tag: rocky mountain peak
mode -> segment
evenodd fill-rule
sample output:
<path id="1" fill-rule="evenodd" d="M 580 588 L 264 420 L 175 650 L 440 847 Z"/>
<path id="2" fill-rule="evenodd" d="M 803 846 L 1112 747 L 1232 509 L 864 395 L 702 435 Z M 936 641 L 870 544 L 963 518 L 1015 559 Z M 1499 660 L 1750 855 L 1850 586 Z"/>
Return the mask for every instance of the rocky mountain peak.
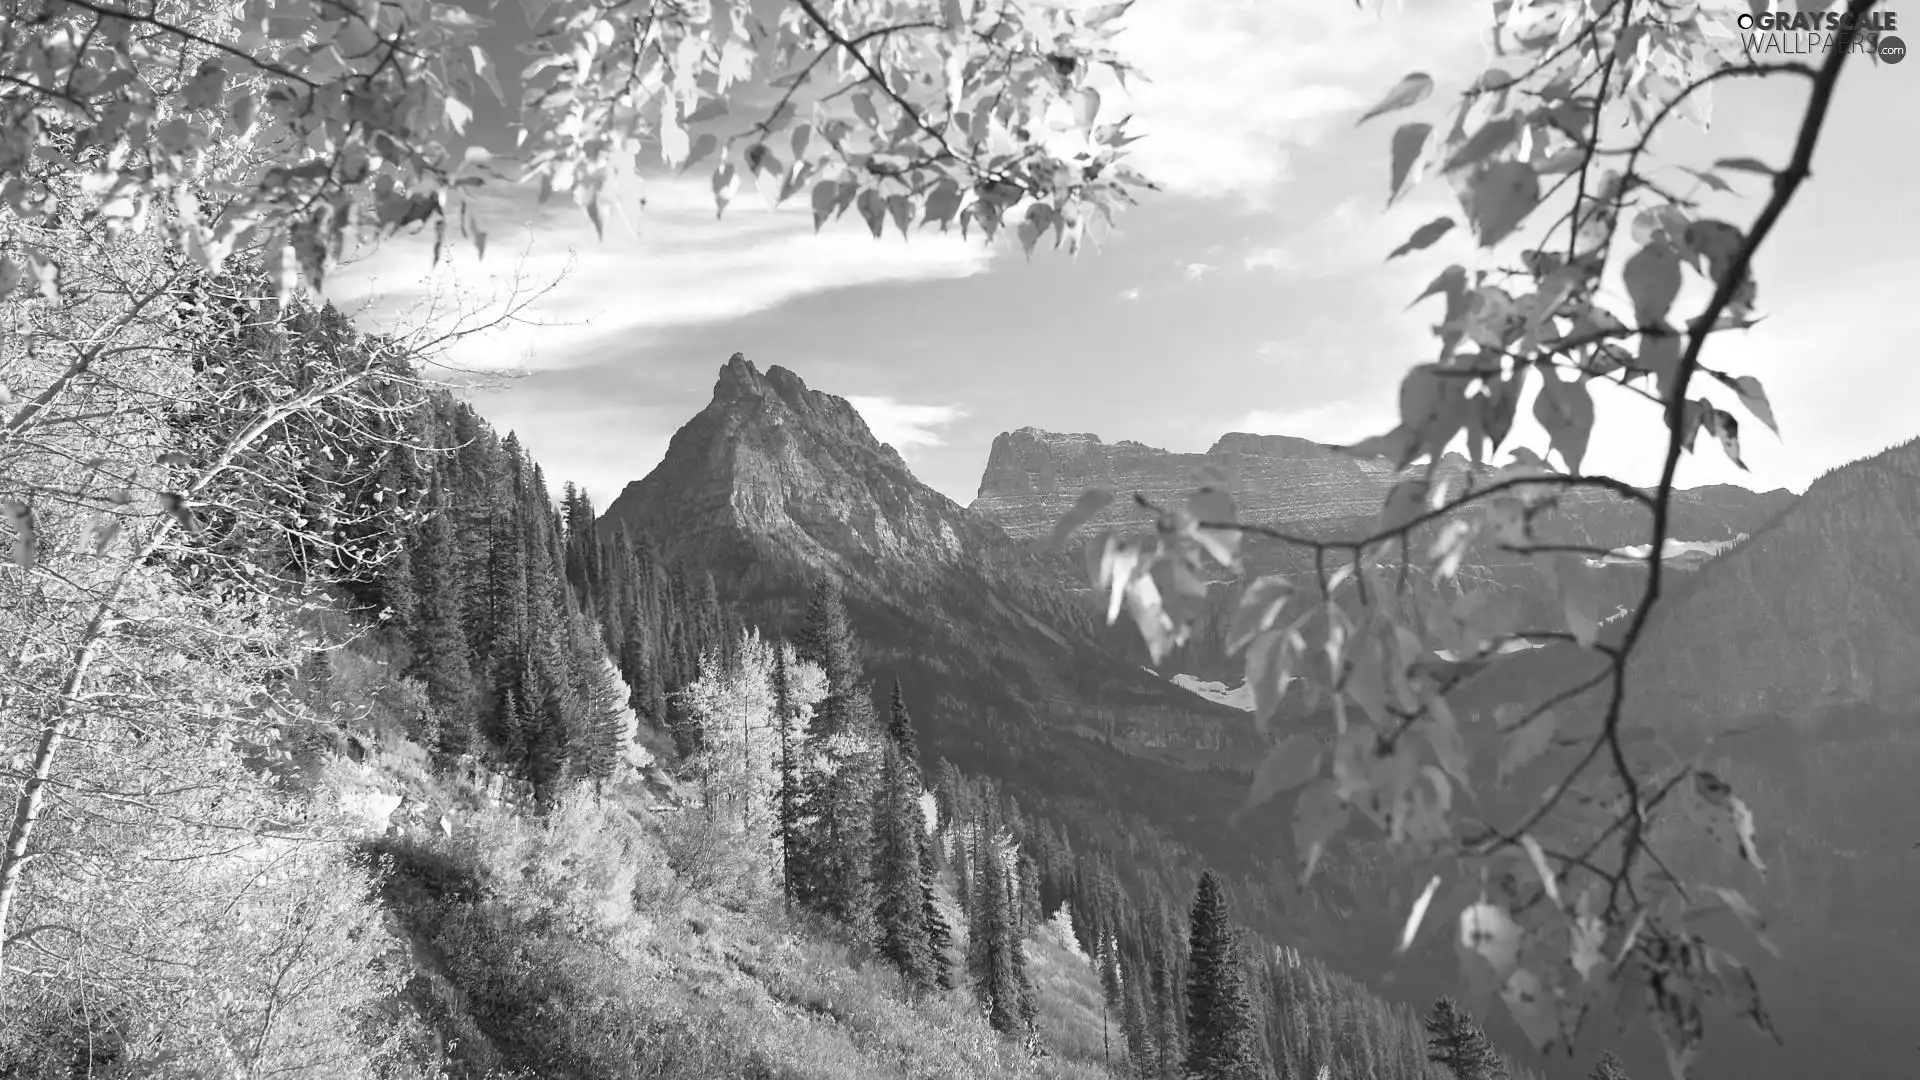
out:
<path id="1" fill-rule="evenodd" d="M 675 434 L 663 459 L 648 476 L 629 485 L 603 514 L 602 529 L 627 526 L 650 533 L 663 548 L 705 563 L 715 570 L 772 583 L 825 571 L 844 577 L 870 576 L 876 566 L 943 558 L 1005 544 L 1004 534 L 971 518 L 960 507 L 915 479 L 896 450 L 880 442 L 847 399 L 809 388 L 797 374 L 778 365 L 762 370 L 736 352 L 719 369 L 710 403 Z"/>

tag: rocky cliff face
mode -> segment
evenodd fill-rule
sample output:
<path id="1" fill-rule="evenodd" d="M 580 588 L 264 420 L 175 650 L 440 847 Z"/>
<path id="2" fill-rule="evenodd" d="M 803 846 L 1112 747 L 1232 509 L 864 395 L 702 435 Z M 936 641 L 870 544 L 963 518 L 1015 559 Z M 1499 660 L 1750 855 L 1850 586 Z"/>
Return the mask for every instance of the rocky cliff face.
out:
<path id="1" fill-rule="evenodd" d="M 1306 439 L 1238 433 L 1225 434 L 1205 454 L 1175 453 L 1128 440 L 1109 445 L 1093 434 L 1058 434 L 1029 427 L 995 437 L 972 511 L 999 524 L 1011 536 L 1022 539 L 1043 538 L 1086 488 L 1103 487 L 1124 495 L 1137 492 L 1162 506 L 1182 504 L 1201 468 L 1225 470 L 1242 521 L 1301 526 L 1311 533 L 1363 527 L 1376 516 L 1388 491 L 1401 476 L 1386 459 L 1361 460 Z M 1676 540 L 1723 541 L 1752 531 L 1791 504 L 1794 496 L 1782 489 L 1759 494 L 1726 484 L 1680 492 L 1676 500 Z M 1561 515 L 1566 541 L 1621 546 L 1644 540 L 1644 514 L 1617 498 L 1582 491 L 1568 501 L 1578 512 Z M 1144 512 L 1122 497 L 1093 522 L 1093 528 L 1144 518 Z M 1470 467 L 1463 455 L 1449 454 L 1442 461 L 1437 477 L 1456 484 Z"/>
<path id="2" fill-rule="evenodd" d="M 1278 526 L 1297 534 L 1330 537 L 1361 536 L 1371 531 L 1389 489 L 1403 476 L 1386 459 L 1362 460 L 1303 439 L 1234 433 L 1223 436 L 1204 454 L 1173 453 L 1128 440 L 1108 445 L 1092 434 L 1059 434 L 1026 427 L 995 439 L 972 511 L 1001 525 L 1012 536 L 1029 541 L 1045 537 L 1086 487 L 1106 487 L 1123 495 L 1138 492 L 1160 506 L 1182 506 L 1201 468 L 1225 471 L 1241 520 Z M 1761 493 L 1723 484 L 1676 493 L 1671 517 L 1672 565 L 1683 571 L 1695 569 L 1719 550 L 1764 528 L 1795 501 L 1785 489 Z M 1605 493 L 1576 492 L 1535 524 L 1542 542 L 1616 548 L 1645 543 L 1651 521 L 1643 507 Z M 1553 625 L 1552 597 L 1531 560 L 1488 550 L 1469 556 L 1461 576 L 1512 595 L 1534 625 Z M 1217 617 L 1169 661 L 1173 668 L 1198 678 L 1237 682 L 1241 661 L 1226 655 L 1221 643 L 1239 594 L 1238 584 L 1221 582 L 1213 599 Z M 1309 551 L 1253 537 L 1243 551 L 1249 574 L 1311 574 L 1314 565 Z M 1637 562 L 1623 561 L 1603 571 L 1603 612 L 1619 613 L 1639 595 L 1643 570 Z M 1088 527 L 1146 527 L 1148 513 L 1123 496 Z M 1089 586 L 1079 559 L 1052 559 L 1045 563 L 1068 592 L 1084 593 Z M 1470 465 L 1461 455 L 1447 455 L 1436 475 L 1451 484 L 1462 483 Z M 1415 559 L 1434 535 L 1429 529 L 1415 539 Z"/>
<path id="3" fill-rule="evenodd" d="M 1113 655 L 1087 608 L 1063 592 L 997 525 L 969 512 L 915 479 L 897 453 L 878 441 L 846 400 L 808 388 L 798 375 L 776 365 L 762 372 L 738 353 L 721 368 L 710 404 L 676 433 L 662 462 L 646 478 L 629 485 L 606 510 L 600 527 L 646 531 L 668 554 L 706 564 L 727 596 L 768 624 L 781 625 L 797 617 L 808 587 L 822 574 L 838 578 L 870 650 L 875 675 L 905 667 L 920 672 L 940 703 L 929 720 L 954 741 L 976 742 L 982 730 L 1095 738 L 1158 760 L 1189 761 L 1243 752 L 1253 736 L 1241 714 L 1202 700 Z"/>
<path id="4" fill-rule="evenodd" d="M 1086 488 L 1103 487 L 1124 494 L 1137 492 L 1162 505 L 1180 505 L 1191 490 L 1197 468 L 1226 468 L 1244 520 L 1310 523 L 1348 519 L 1376 512 L 1397 475 L 1389 462 L 1360 460 L 1303 439 L 1235 433 L 1225 435 L 1205 454 L 1175 453 L 1129 440 L 1107 445 L 1093 434 L 1060 434 L 1027 427 L 995 438 L 972 510 L 999 523 L 1011 535 L 1025 539 L 1044 537 Z M 1129 505 L 1117 504 L 1096 520 L 1096 527 L 1140 512 Z M 1442 474 L 1464 471 L 1466 459 L 1450 454 Z"/>

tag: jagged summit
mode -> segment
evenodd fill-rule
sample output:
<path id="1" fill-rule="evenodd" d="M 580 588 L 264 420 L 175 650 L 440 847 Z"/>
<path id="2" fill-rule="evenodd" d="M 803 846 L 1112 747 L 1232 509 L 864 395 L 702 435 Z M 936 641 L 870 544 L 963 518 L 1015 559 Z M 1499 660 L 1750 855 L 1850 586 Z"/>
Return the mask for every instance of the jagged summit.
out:
<path id="1" fill-rule="evenodd" d="M 953 559 L 1006 542 L 997 529 L 971 519 L 958 505 L 914 478 L 897 451 L 877 439 L 855 408 L 844 398 L 810 389 L 796 373 L 777 365 L 762 371 L 739 352 L 720 367 L 710 403 L 675 433 L 661 462 L 646 477 L 627 486 L 602 515 L 603 530 L 626 526 L 652 534 L 662 547 L 765 585 L 781 577 L 775 564 L 858 577 L 878 566 L 924 558 Z"/>

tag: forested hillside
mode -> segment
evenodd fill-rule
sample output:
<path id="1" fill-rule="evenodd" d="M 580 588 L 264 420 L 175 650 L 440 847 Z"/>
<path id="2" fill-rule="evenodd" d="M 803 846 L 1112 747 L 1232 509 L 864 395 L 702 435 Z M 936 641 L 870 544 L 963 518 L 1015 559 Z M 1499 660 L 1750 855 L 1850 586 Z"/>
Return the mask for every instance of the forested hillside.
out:
<path id="1" fill-rule="evenodd" d="M 1272 950 L 1230 929 L 1224 892 L 1135 897 L 1119 884 L 1110 852 L 1076 852 L 1057 823 L 1027 813 L 991 779 L 920 761 L 907 683 L 875 689 L 834 584 L 821 580 L 792 642 L 766 638 L 723 604 L 707 569 L 665 560 L 644 537 L 598 535 L 589 497 L 565 485 L 556 500 L 531 453 L 448 393 L 424 383 L 397 342 L 358 333 L 331 308 L 275 308 L 242 276 L 178 286 L 166 331 L 194 344 L 188 360 L 149 363 L 146 378 L 180 380 L 179 405 L 96 429 L 73 423 L 14 459 L 56 472 L 138 436 L 165 468 L 198 472 L 185 498 L 98 522 L 79 545 L 57 508 L 36 515 L 35 561 L 117 568 L 123 596 L 101 683 L 40 810 L 17 870 L 0 1072 L 9 1077 L 283 1072 L 303 1076 L 707 1076 L 719 1060 L 753 1075 L 1175 1076 L 1228 1017 L 1262 1075 L 1305 1076 L 1382 1061 L 1380 1076 L 1433 1076 L 1414 1020 L 1290 950 Z M 10 634 L 59 634 L 63 600 L 14 563 Z M 10 778 L 29 760 L 28 728 L 7 727 Z M 39 692 L 16 665 L 8 691 L 13 716 Z M 9 353 L 8 383 L 32 388 L 32 354 Z M 89 406 L 136 390 L 92 382 Z M 106 506 L 142 505 L 107 490 Z"/>

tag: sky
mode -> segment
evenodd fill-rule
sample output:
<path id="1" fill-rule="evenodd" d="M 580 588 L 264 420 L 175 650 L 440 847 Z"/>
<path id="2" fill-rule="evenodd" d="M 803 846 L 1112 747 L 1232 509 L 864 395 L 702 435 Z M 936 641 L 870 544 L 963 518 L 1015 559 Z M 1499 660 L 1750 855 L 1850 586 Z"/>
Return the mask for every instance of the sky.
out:
<path id="1" fill-rule="evenodd" d="M 1348 442 L 1391 428 L 1404 370 L 1431 357 L 1439 304 L 1407 305 L 1446 264 L 1476 259 L 1464 230 L 1392 263 L 1383 257 L 1424 221 L 1459 208 L 1437 177 L 1388 210 L 1387 136 L 1404 119 L 1440 120 L 1440 104 L 1486 66 L 1483 3 L 1407 0 L 1364 12 L 1341 0 L 1138 0 L 1117 44 L 1152 81 L 1106 99 L 1100 119 L 1132 111 L 1137 166 L 1166 187 L 1123 216 L 1117 233 L 1075 257 L 928 233 L 874 240 L 856 220 L 815 236 L 804 204 L 771 212 L 746 192 L 716 221 L 704 175 L 646 183 L 646 208 L 609 221 L 604 240 L 570 202 L 542 207 L 519 189 L 495 194 L 496 224 L 484 263 L 459 253 L 428 283 L 423 241 L 401 237 L 334 273 L 327 295 L 372 328 L 417 318 L 423 298 L 483 319 L 523 286 L 560 281 L 505 329 L 460 340 L 447 359 L 461 371 L 488 375 L 467 396 L 497 428 L 516 430 L 553 480 L 582 484 L 601 506 L 656 465 L 674 431 L 709 401 L 719 366 L 734 352 L 797 372 L 811 387 L 848 398 L 923 480 L 963 505 L 973 499 L 994 436 L 1026 425 L 1199 453 L 1230 430 Z M 1811 177 L 1755 262 L 1764 323 L 1708 345 L 1708 364 L 1763 381 L 1782 436 L 1743 416 L 1744 473 L 1707 441 L 1681 467 L 1681 483 L 1801 488 L 1824 471 L 1920 434 L 1911 347 L 1920 337 L 1920 214 L 1915 214 L 1913 117 L 1920 116 L 1920 65 L 1879 65 L 1857 57 L 1838 88 Z M 1683 129 L 1655 144 L 1662 160 L 1699 167 L 1732 155 L 1784 164 L 1798 126 L 1804 84 L 1780 78 L 1717 85 L 1706 133 Z M 1665 431 L 1650 404 L 1619 391 L 1598 395 L 1599 422 L 1585 467 L 1644 484 L 1656 478 Z M 1439 85 L 1427 108 L 1356 126 L 1355 119 L 1405 72 L 1427 70 Z M 1742 196 L 1706 204 L 1744 229 L 1767 194 L 1762 177 L 1733 175 Z M 1543 451 L 1547 440 L 1524 418 L 1514 438 Z"/>

